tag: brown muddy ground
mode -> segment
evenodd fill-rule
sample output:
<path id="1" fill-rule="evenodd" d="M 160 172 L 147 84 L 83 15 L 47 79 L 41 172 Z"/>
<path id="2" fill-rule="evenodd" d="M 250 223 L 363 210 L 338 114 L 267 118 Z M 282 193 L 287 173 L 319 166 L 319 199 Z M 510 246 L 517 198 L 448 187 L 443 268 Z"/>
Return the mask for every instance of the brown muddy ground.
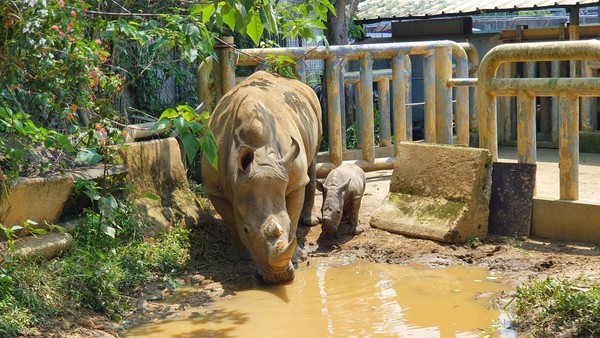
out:
<path id="1" fill-rule="evenodd" d="M 307 261 L 300 264 L 299 269 L 310 263 L 311 257 L 325 255 L 334 257 L 353 256 L 379 262 L 398 264 L 420 263 L 433 267 L 442 267 L 459 264 L 483 267 L 501 273 L 513 288 L 529 280 L 550 277 L 586 278 L 597 283 L 600 279 L 600 246 L 585 243 L 550 242 L 542 239 L 490 236 L 482 242 L 462 245 L 443 244 L 428 240 L 407 237 L 371 228 L 369 222 L 372 212 L 381 205 L 388 191 L 392 170 L 368 173 L 367 188 L 361 209 L 360 220 L 366 230 L 358 236 L 345 236 L 336 240 L 325 240 L 320 237 L 320 227 L 299 229 L 299 240 L 310 252 Z M 84 337 L 99 337 L 122 336 L 125 328 L 168 318 L 176 318 L 179 311 L 189 306 L 203 306 L 208 311 L 215 300 L 234 296 L 237 291 L 252 287 L 255 283 L 251 263 L 223 261 L 221 252 L 227 247 L 227 238 L 217 220 L 199 226 L 191 232 L 193 249 L 192 256 L 198 267 L 178 280 L 182 285 L 197 285 L 202 287 L 202 292 L 195 293 L 193 297 L 181 298 L 160 283 L 148 286 L 136 295 L 136 305 L 121 323 L 116 324 L 102 318 L 92 318 L 72 324 L 71 329 L 61 332 L 59 336 Z M 505 305 L 512 297 L 513 293 L 509 292 L 495 302 Z M 322 196 L 318 193 L 315 203 L 315 213 L 319 211 Z M 519 336 L 528 337 L 527 332 L 521 332 Z"/>

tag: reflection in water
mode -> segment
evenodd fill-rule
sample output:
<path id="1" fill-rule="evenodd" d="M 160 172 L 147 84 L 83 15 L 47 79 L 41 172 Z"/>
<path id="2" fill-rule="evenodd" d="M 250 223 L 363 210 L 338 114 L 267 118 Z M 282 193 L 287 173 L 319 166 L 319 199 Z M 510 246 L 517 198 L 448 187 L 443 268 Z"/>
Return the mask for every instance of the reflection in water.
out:
<path id="1" fill-rule="evenodd" d="M 495 326 L 495 336 L 514 337 L 515 333 L 498 325 L 505 316 L 499 310 L 491 308 L 491 302 L 495 295 L 506 288 L 502 285 L 500 276 L 491 276 L 485 269 L 457 266 L 440 269 L 434 269 L 418 266 L 403 266 L 356 261 L 340 265 L 323 258 L 311 258 L 310 265 L 298 269 L 295 280 L 285 285 L 273 286 L 262 286 L 256 289 L 238 292 L 232 299 L 218 302 L 211 314 L 201 315 L 192 308 L 181 314 L 184 319 L 165 321 L 141 327 L 128 333 L 128 337 L 312 337 L 379 337 L 383 336 L 420 337 L 480 337 L 483 330 L 490 333 Z"/>

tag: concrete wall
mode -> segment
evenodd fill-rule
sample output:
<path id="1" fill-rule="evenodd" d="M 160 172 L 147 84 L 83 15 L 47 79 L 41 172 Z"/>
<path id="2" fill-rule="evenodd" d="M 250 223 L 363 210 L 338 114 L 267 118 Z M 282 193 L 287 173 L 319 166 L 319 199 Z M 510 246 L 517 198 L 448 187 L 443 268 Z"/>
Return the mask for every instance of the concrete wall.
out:
<path id="1" fill-rule="evenodd" d="M 600 243 L 600 203 L 589 201 L 568 201 L 546 198 L 534 197 L 531 231 L 531 236 L 540 237 L 553 240 L 578 241 L 596 243 Z"/>

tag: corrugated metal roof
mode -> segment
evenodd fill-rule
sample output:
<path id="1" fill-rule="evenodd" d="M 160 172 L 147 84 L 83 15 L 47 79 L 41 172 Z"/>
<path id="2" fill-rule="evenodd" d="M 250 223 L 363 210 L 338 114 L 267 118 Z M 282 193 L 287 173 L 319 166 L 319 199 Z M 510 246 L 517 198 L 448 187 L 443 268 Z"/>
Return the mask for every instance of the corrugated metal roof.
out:
<path id="1" fill-rule="evenodd" d="M 448 16 L 471 15 L 485 13 L 522 10 L 529 10 L 549 8 L 584 7 L 595 5 L 600 5 L 600 1 L 585 0 L 575 1 L 548 0 L 544 1 L 533 1 L 529 0 L 513 1 L 498 0 L 492 1 L 469 0 L 367 0 L 359 3 L 356 14 L 359 21 L 373 21 L 387 19 L 414 18 L 424 18 Z"/>

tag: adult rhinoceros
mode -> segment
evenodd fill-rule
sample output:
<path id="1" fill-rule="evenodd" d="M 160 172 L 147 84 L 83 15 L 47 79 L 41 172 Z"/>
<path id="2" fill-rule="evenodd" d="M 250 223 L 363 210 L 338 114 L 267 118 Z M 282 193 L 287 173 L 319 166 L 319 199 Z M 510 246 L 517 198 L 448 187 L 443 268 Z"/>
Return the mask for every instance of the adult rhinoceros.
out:
<path id="1" fill-rule="evenodd" d="M 299 222 L 307 225 L 313 221 L 311 214 L 314 201 L 316 175 L 315 160 L 322 133 L 321 122 L 321 110 L 317 97 L 310 87 L 299 81 L 284 78 L 260 71 L 247 78 L 226 94 L 218 103 L 209 122 L 218 144 L 218 171 L 211 167 L 207 160 L 203 158 L 202 171 L 204 189 L 216 210 L 229 226 L 234 246 L 243 252 L 245 248 L 256 265 L 258 277 L 268 283 L 280 283 L 292 280 L 295 272 L 293 262 L 303 253 L 297 245 L 296 230 Z"/>

